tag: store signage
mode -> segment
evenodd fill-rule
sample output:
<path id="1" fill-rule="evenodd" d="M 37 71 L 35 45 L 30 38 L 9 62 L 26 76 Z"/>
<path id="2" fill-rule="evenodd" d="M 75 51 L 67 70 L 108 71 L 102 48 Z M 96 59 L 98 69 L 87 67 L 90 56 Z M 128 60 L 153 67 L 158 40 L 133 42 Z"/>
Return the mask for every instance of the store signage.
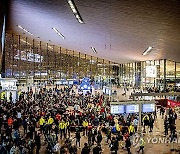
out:
<path id="1" fill-rule="evenodd" d="M 155 66 L 146 66 L 146 77 L 150 77 L 155 78 L 157 77 L 157 67 Z"/>
<path id="2" fill-rule="evenodd" d="M 11 91 L 16 90 L 17 90 L 16 82 L 11 80 L 12 81 L 3 80 L 5 81 L 1 81 L 2 90 L 9 91 L 13 90 Z"/>
<path id="3" fill-rule="evenodd" d="M 35 54 L 30 51 L 31 52 L 26 51 L 28 52 L 24 51 L 17 50 L 17 53 L 14 57 L 14 59 L 18 59 L 19 61 L 19 59 L 25 61 L 31 62 L 35 62 L 39 63 L 43 61 L 43 56 L 39 55 L 40 54 Z"/>
<path id="4" fill-rule="evenodd" d="M 6 91 L 10 91 L 13 90 L 11 91 L 17 90 L 17 86 L 9 86 L 7 87 L 2 87 L 2 90 Z"/>

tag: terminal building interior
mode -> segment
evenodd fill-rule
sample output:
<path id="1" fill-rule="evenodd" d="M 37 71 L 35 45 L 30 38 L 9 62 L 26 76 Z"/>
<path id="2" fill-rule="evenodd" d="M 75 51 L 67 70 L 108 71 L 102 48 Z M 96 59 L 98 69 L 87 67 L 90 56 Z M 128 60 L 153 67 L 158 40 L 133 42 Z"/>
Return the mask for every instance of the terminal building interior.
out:
<path id="1" fill-rule="evenodd" d="M 171 154 L 180 154 L 180 28 L 180 0 L 151 0 L 147 1 L 143 0 L 93 0 L 89 1 L 85 0 L 1 0 L 0 5 L 0 118 L 0 154 L 125 154 L 148 153 Z"/>

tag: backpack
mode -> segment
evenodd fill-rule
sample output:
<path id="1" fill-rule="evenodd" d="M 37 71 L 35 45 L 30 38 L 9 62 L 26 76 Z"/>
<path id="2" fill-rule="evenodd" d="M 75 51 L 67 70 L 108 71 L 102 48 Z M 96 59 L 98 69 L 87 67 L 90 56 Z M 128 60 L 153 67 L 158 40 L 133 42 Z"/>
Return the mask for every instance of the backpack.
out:
<path id="1" fill-rule="evenodd" d="M 14 136 L 17 140 L 19 137 L 19 132 L 16 130 L 14 133 Z"/>
<path id="2" fill-rule="evenodd" d="M 114 127 L 116 126 L 112 127 L 112 131 L 111 129 L 112 133 L 116 133 L 116 127 Z"/>

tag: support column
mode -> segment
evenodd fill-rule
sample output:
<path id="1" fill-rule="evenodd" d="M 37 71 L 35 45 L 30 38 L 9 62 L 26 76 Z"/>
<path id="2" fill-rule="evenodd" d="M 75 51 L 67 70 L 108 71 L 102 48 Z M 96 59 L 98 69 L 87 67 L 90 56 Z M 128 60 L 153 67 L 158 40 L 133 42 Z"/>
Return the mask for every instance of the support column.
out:
<path id="1" fill-rule="evenodd" d="M 4 54 L 5 48 L 5 34 L 6 20 L 6 16 L 8 15 L 6 15 L 8 11 L 7 8 L 8 10 L 8 2 L 10 1 L 6 0 L 1 0 L 0 5 L 0 40 L 3 40 L 0 43 L 0 69 L 2 77 L 5 77 L 5 52 Z"/>
<path id="2" fill-rule="evenodd" d="M 164 92 L 166 89 L 166 59 L 164 59 L 164 82 L 163 80 L 164 88 Z"/>
<path id="3" fill-rule="evenodd" d="M 175 62 L 175 85 L 173 86 L 176 86 L 176 81 L 177 83 L 176 78 L 176 72 L 177 66 L 177 62 Z"/>

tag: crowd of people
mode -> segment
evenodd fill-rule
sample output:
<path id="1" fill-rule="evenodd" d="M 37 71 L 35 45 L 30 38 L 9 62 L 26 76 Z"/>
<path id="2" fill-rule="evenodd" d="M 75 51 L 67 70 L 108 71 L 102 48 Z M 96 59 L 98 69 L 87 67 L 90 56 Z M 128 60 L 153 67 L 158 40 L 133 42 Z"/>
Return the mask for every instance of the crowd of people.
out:
<path id="1" fill-rule="evenodd" d="M 104 139 L 113 154 L 117 154 L 119 149 L 126 150 L 130 154 L 132 145 L 131 138 L 138 130 L 139 118 L 137 114 L 121 115 L 114 116 L 110 112 L 110 108 L 109 103 L 104 101 L 104 96 L 99 94 L 93 96 L 88 93 L 86 95 L 80 94 L 76 94 L 72 88 L 73 87 L 66 87 L 59 89 L 56 87 L 52 89 L 41 88 L 38 92 L 34 93 L 32 89 L 27 92 L 21 92 L 16 103 L 12 103 L 11 101 L 1 100 L 0 109 L 0 128 L 1 132 L 0 143 L 0 154 L 28 154 L 39 153 L 43 150 L 47 153 L 54 153 L 67 154 L 65 153 L 76 154 L 78 150 L 83 154 L 89 154 L 90 150 L 94 154 L 99 154 L 103 153 L 102 142 Z M 142 116 L 142 124 L 144 127 L 144 132 L 148 131 L 147 130 L 146 126 L 148 126 L 150 133 L 153 129 L 155 115 L 150 113 Z M 165 134 L 167 134 L 166 124 L 167 118 L 170 124 L 174 123 L 172 116 L 174 112 L 169 111 L 169 118 L 165 117 Z M 143 141 L 138 152 L 143 151 L 144 147 L 144 143 Z M 83 140 L 85 140 L 84 146 L 81 145 L 82 136 L 85 136 Z M 46 148 L 42 150 L 42 146 Z M 173 132 L 171 128 L 171 133 Z"/>

